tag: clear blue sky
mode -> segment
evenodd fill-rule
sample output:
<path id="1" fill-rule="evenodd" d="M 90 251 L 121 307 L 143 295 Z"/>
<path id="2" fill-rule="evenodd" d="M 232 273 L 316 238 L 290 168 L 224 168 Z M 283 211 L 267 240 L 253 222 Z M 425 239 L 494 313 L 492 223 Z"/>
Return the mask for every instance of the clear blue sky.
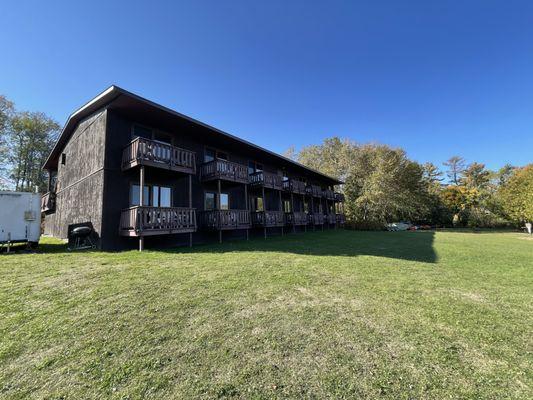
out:
<path id="1" fill-rule="evenodd" d="M 109 85 L 116 84 L 150 99 L 277 152 L 321 142 L 326 137 L 337 135 L 361 142 L 379 142 L 403 147 L 412 159 L 439 163 L 456 154 L 494 169 L 508 162 L 519 166 L 533 161 L 533 1 L 392 1 L 300 2 L 200 1 L 180 2 L 92 1 L 88 2 L 24 1 L 5 1 L 0 12 L 0 92 L 14 101 L 20 109 L 44 111 L 63 124 L 70 113 Z"/>

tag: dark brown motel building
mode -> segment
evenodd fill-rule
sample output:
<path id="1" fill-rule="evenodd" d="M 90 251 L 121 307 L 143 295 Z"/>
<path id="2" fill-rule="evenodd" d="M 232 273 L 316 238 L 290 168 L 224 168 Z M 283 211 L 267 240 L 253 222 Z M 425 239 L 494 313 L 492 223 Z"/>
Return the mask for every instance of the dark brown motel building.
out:
<path id="1" fill-rule="evenodd" d="M 339 227 L 344 224 L 343 195 L 333 190 L 341 182 L 291 160 L 169 109 L 115 86 L 111 86 L 71 115 L 44 166 L 49 173 L 49 188 L 42 200 L 42 210 L 45 214 L 45 233 L 60 238 L 67 238 L 71 229 L 84 223 L 92 226 L 98 247 L 104 250 L 189 245 L 232 238 L 247 238 L 251 235 L 281 235 L 292 232 Z"/>

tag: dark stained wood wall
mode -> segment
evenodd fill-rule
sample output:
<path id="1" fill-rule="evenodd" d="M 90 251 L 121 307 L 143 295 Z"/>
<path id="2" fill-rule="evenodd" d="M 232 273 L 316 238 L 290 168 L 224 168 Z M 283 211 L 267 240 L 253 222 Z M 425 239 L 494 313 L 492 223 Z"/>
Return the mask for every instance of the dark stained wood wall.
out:
<path id="1" fill-rule="evenodd" d="M 78 223 L 91 222 L 98 237 L 101 233 L 104 179 L 104 160 L 106 129 L 106 110 L 94 114 L 80 123 L 63 150 L 66 158 L 64 166 L 60 158 L 57 175 L 58 179 L 56 213 L 46 217 L 45 226 L 45 232 L 61 238 L 67 238 L 68 225 Z"/>

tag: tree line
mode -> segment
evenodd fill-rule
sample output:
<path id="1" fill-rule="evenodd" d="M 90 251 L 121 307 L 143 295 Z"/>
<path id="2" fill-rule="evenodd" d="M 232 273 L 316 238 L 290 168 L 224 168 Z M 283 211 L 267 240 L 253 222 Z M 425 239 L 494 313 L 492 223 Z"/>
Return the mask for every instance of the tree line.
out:
<path id="1" fill-rule="evenodd" d="M 14 103 L 0 94 L 0 189 L 13 189 L 17 191 L 33 191 L 37 188 L 41 192 L 47 191 L 47 174 L 41 169 L 56 140 L 60 129 L 59 124 L 45 114 L 40 112 L 19 111 L 15 107 Z"/>
<path id="2" fill-rule="evenodd" d="M 333 136 L 319 145 L 306 146 L 297 153 L 292 147 L 284 154 L 305 165 L 344 181 L 343 189 L 346 198 L 345 209 L 347 220 L 352 227 L 360 229 L 382 229 L 385 223 L 396 221 L 405 221 L 436 226 L 486 227 L 500 227 L 521 226 L 533 220 L 533 164 L 520 167 L 506 165 L 496 171 L 488 170 L 484 164 L 476 162 L 468 163 L 461 156 L 453 156 L 443 164 L 444 170 L 432 163 L 419 163 L 408 158 L 404 150 L 379 144 L 360 144 Z"/>

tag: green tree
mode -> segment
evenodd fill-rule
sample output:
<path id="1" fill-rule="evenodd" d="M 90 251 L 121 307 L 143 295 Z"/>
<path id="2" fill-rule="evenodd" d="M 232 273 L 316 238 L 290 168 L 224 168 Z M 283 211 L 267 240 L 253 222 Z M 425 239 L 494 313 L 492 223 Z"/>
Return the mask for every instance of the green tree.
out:
<path id="1" fill-rule="evenodd" d="M 15 184 L 15 189 L 21 191 L 33 191 L 35 187 L 39 187 L 42 191 L 46 189 L 46 175 L 41 168 L 46 158 L 50 152 L 55 142 L 59 129 L 59 124 L 41 112 L 19 112 L 14 115 L 11 120 L 11 129 L 8 136 L 9 144 L 9 159 L 11 166 L 11 177 Z"/>
<path id="2" fill-rule="evenodd" d="M 453 156 L 445 162 L 443 164 L 448 168 L 446 173 L 448 177 L 453 184 L 458 185 L 465 169 L 465 161 L 463 157 L 457 156 Z"/>
<path id="3" fill-rule="evenodd" d="M 11 120 L 14 113 L 14 104 L 4 96 L 0 95 L 0 188 L 6 188 L 9 184 L 6 174 L 8 168 L 9 148 L 8 144 L 9 142 L 9 135 L 11 124 Z"/>
<path id="4" fill-rule="evenodd" d="M 483 190 L 487 189 L 490 182 L 490 171 L 486 170 L 484 164 L 475 162 L 470 164 L 463 172 L 460 182 L 463 186 L 464 185 L 469 188 L 474 188 L 479 190 Z"/>
<path id="5" fill-rule="evenodd" d="M 498 193 L 502 207 L 507 216 L 513 221 L 520 224 L 533 222 L 533 163 L 521 168 L 515 169 L 513 173 L 504 185 L 501 186 Z"/>

